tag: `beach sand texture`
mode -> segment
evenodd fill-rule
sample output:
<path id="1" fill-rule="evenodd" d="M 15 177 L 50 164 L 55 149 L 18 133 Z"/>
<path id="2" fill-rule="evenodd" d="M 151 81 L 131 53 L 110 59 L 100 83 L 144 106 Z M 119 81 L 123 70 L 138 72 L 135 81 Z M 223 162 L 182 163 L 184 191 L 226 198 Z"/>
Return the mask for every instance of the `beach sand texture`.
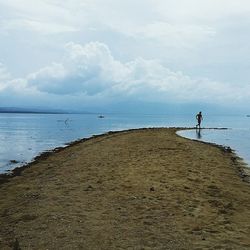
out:
<path id="1" fill-rule="evenodd" d="M 0 249 L 11 249 L 19 244 L 20 249 L 159 249 L 250 249 L 250 184 L 243 181 L 239 174 L 239 163 L 236 162 L 233 154 L 211 145 L 182 138 L 175 134 L 176 129 L 163 129 L 144 129 L 113 133 L 95 137 L 89 140 L 75 144 L 38 160 L 23 171 L 20 176 L 11 178 L 0 186 Z"/>

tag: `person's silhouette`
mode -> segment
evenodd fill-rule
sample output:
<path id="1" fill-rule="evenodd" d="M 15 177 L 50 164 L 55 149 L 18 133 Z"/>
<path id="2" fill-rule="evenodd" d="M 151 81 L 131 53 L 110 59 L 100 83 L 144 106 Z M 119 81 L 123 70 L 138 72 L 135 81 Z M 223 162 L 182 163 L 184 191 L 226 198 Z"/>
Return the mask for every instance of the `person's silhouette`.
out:
<path id="1" fill-rule="evenodd" d="M 196 128 L 200 128 L 198 129 L 202 128 L 199 126 L 201 126 L 201 122 L 203 119 L 202 112 L 200 111 L 196 116 L 196 117 L 198 124 L 197 123 Z"/>

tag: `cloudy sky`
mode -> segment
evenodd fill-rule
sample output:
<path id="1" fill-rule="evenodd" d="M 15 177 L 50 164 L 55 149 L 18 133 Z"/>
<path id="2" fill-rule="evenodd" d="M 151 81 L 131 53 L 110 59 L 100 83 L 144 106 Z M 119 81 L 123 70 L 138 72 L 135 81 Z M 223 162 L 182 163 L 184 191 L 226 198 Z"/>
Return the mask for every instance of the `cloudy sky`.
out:
<path id="1" fill-rule="evenodd" d="M 206 107 L 211 112 L 215 109 L 235 110 L 245 112 L 250 108 L 250 2 L 246 0 L 124 0 L 0 0 L 0 106 L 35 107 L 48 107 L 66 109 L 119 111 L 129 109 L 134 106 L 145 113 L 149 107 L 162 107 L 161 113 L 165 107 L 194 107 L 198 109 Z"/>

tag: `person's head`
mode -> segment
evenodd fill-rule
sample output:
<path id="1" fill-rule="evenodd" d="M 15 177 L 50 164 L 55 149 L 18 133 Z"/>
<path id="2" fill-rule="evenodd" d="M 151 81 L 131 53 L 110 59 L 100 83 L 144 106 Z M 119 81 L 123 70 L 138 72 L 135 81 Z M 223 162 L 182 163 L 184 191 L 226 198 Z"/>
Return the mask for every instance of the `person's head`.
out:
<path id="1" fill-rule="evenodd" d="M 201 110 L 199 113 L 200 114 L 202 114 Z"/>

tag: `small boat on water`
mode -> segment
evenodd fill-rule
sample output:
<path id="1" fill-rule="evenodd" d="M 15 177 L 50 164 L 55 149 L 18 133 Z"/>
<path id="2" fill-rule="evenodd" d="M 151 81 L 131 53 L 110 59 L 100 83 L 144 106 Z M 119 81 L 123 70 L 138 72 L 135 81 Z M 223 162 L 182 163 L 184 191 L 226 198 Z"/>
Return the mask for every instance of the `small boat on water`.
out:
<path id="1" fill-rule="evenodd" d="M 104 118 L 104 116 L 103 115 L 99 115 L 98 118 Z"/>

